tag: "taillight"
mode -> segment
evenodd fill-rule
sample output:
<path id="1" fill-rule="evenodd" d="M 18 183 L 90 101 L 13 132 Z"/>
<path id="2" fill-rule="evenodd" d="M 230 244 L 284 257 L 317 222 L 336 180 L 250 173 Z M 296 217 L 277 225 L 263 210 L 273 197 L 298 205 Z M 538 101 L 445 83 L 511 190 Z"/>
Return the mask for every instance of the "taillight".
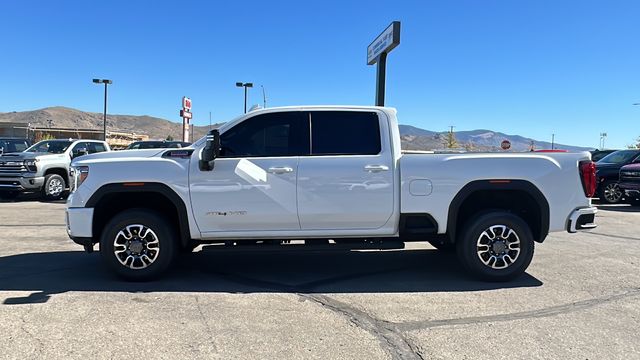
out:
<path id="1" fill-rule="evenodd" d="M 596 180 L 596 167 L 594 161 L 583 161 L 579 163 L 579 167 L 580 175 L 585 196 L 590 198 L 594 196 L 597 187 Z"/>

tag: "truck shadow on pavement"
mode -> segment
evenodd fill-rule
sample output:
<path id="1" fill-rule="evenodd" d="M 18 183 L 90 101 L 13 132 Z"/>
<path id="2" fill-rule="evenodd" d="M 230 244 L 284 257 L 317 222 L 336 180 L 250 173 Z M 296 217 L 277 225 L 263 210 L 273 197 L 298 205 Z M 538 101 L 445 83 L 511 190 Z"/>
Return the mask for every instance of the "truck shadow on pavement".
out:
<path id="1" fill-rule="evenodd" d="M 596 206 L 599 210 L 603 210 L 617 212 L 629 212 L 631 213 L 636 212 L 640 212 L 640 206 L 634 206 L 623 204 L 612 205 L 608 205 L 596 204 Z"/>
<path id="2" fill-rule="evenodd" d="M 4 299 L 4 305 L 46 303 L 51 295 L 74 291 L 115 292 L 179 292 L 224 293 L 375 293 L 458 292 L 541 286 L 542 282 L 528 274 L 510 282 L 502 283 L 487 283 L 471 279 L 460 268 L 454 255 L 431 250 L 379 251 L 351 252 L 347 251 L 313 252 L 280 250 L 256 253 L 206 251 L 189 254 L 180 258 L 174 268 L 161 279 L 153 282 L 140 283 L 121 281 L 105 268 L 98 253 L 88 254 L 78 251 L 33 253 L 0 257 L 0 291 L 33 291 L 29 296 Z"/>

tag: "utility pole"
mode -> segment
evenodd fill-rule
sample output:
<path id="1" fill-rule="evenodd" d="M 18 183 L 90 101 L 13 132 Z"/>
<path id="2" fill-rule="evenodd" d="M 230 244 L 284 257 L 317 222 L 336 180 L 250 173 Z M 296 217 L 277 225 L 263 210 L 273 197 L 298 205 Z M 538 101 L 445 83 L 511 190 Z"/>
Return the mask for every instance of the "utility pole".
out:
<path id="1" fill-rule="evenodd" d="M 555 141 L 554 142 L 555 138 L 555 134 L 552 134 L 551 148 L 552 150 L 554 149 L 554 145 Z"/>
<path id="2" fill-rule="evenodd" d="M 209 112 L 209 130 L 213 129 L 212 128 L 212 119 L 211 114 L 212 114 L 210 110 Z"/>
<path id="3" fill-rule="evenodd" d="M 267 103 L 265 90 L 263 85 L 261 85 L 262 90 L 263 94 L 263 108 L 266 108 L 267 107 Z"/>

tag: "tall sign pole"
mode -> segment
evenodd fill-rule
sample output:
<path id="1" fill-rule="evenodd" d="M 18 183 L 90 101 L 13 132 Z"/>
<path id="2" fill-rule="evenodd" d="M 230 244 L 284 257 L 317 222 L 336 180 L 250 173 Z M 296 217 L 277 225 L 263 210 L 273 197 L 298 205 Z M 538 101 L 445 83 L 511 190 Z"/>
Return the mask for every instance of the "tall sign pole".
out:
<path id="1" fill-rule="evenodd" d="M 377 64 L 376 87 L 376 97 L 375 106 L 384 106 L 385 100 L 386 74 L 386 62 L 388 53 L 400 44 L 400 21 L 394 21 L 367 47 L 367 64 L 370 65 Z"/>
<path id="2" fill-rule="evenodd" d="M 183 95 L 182 102 L 182 108 L 180 111 L 180 115 L 183 119 L 183 131 L 182 142 L 189 142 L 190 136 L 189 138 L 190 126 L 190 119 L 192 119 L 192 115 L 191 111 L 192 105 L 191 99 Z"/>

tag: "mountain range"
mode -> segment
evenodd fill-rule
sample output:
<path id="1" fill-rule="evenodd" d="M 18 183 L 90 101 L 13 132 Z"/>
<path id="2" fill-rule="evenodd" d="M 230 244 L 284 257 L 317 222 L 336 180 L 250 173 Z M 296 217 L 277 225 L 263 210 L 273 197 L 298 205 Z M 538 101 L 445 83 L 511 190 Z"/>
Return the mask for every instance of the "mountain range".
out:
<path id="1" fill-rule="evenodd" d="M 31 111 L 15 112 L 0 112 L 0 122 L 11 122 L 40 127 L 55 127 L 79 129 L 101 129 L 103 124 L 103 113 L 86 112 L 70 108 L 57 106 Z M 551 149 L 551 142 L 539 141 L 519 135 L 510 135 L 491 130 L 480 129 L 469 131 L 459 131 L 454 133 L 458 148 L 474 151 L 500 151 L 500 145 L 503 140 L 511 141 L 511 151 L 528 151 L 533 143 L 535 149 Z M 129 115 L 107 115 L 107 127 L 111 130 L 137 133 L 149 135 L 150 139 L 164 139 L 170 136 L 176 139 L 181 138 L 181 123 L 146 115 L 139 116 Z M 400 131 L 403 149 L 414 150 L 436 150 L 446 148 L 448 132 L 435 132 L 408 125 L 400 125 Z M 554 148 L 572 151 L 583 151 L 591 148 L 559 144 L 554 144 Z M 204 136 L 208 130 L 209 126 L 194 126 L 194 140 Z"/>

